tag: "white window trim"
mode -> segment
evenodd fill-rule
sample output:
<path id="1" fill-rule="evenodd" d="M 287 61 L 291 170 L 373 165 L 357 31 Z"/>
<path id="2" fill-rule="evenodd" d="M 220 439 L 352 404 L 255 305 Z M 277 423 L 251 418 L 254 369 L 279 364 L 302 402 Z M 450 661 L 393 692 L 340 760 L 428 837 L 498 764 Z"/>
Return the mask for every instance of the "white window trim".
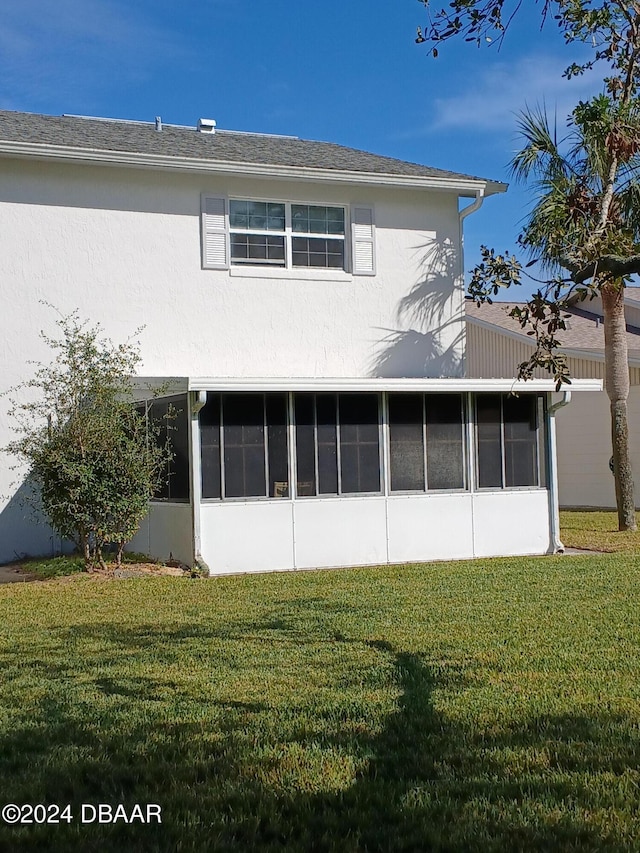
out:
<path id="1" fill-rule="evenodd" d="M 264 279 L 308 281 L 331 281 L 348 283 L 353 281 L 353 275 L 341 269 L 331 268 L 308 268 L 304 267 L 288 269 L 281 267 L 266 267 L 252 266 L 247 264 L 229 267 L 229 274 L 234 277 Z"/>

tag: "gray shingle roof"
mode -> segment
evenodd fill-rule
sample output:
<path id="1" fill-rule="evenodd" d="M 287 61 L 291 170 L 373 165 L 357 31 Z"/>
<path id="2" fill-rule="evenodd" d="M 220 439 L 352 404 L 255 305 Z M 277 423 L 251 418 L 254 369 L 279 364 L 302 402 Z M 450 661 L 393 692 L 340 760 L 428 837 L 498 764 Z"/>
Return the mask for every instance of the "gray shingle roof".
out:
<path id="1" fill-rule="evenodd" d="M 592 351 L 600 354 L 604 352 L 604 327 L 600 316 L 586 310 L 572 308 L 566 312 L 569 316 L 566 330 L 558 331 L 557 336 L 563 349 Z M 508 315 L 512 307 L 525 305 L 527 303 L 515 302 L 510 303 L 496 302 L 479 306 L 467 298 L 465 302 L 466 318 L 472 320 L 477 319 L 495 327 L 496 332 L 507 332 L 519 334 L 526 343 L 532 344 L 532 340 L 520 326 L 517 320 Z M 636 358 L 640 357 L 640 329 L 627 325 L 627 340 L 630 357 Z"/>
<path id="2" fill-rule="evenodd" d="M 294 138 L 224 131 L 213 134 L 199 132 L 195 129 L 164 125 L 161 132 L 156 131 L 154 123 L 132 122 L 68 116 L 53 116 L 0 110 L 0 141 L 70 147 L 97 151 L 122 152 L 237 163 L 311 168 L 373 174 L 468 180 L 486 180 L 480 178 L 421 165 L 325 142 L 310 141 Z"/>

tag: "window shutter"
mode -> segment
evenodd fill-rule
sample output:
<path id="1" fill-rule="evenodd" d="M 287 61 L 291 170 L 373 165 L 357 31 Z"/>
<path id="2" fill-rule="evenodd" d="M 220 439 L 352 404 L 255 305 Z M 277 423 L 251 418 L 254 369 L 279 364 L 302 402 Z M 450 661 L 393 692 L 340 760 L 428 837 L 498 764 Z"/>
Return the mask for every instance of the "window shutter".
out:
<path id="1" fill-rule="evenodd" d="M 202 195 L 202 266 L 206 269 L 229 269 L 229 245 L 227 207 L 227 198 Z"/>
<path id="2" fill-rule="evenodd" d="M 373 207 L 367 206 L 353 206 L 352 211 L 352 273 L 358 275 L 375 275 L 374 214 Z"/>

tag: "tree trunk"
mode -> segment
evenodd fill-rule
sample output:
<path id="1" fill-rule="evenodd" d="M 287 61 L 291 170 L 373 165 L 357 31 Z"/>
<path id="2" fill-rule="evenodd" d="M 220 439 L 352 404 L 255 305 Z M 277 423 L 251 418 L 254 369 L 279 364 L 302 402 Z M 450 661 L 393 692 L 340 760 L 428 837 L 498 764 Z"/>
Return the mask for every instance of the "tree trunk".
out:
<path id="1" fill-rule="evenodd" d="M 84 571 L 88 572 L 92 572 L 92 564 L 91 551 L 89 537 L 83 530 L 81 534 L 81 539 L 83 551 L 84 563 Z"/>
<path id="2" fill-rule="evenodd" d="M 605 376 L 606 390 L 610 400 L 613 456 L 616 499 L 619 530 L 636 530 L 634 490 L 628 435 L 627 399 L 629 392 L 629 374 L 625 316 L 624 311 L 624 289 L 621 282 L 602 285 L 601 292 L 603 305 L 605 346 Z"/>

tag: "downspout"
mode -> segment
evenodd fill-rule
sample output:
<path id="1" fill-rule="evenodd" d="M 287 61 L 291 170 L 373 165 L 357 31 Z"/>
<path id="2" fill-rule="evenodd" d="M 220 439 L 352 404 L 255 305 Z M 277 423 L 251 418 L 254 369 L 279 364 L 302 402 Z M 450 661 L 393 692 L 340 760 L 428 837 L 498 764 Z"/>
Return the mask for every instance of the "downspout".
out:
<path id="1" fill-rule="evenodd" d="M 199 413 L 206 403 L 207 397 L 206 391 L 194 391 L 189 394 L 190 422 L 190 441 L 191 455 L 190 476 L 192 516 L 193 548 L 194 566 L 208 575 L 210 571 L 209 567 L 203 559 L 201 553 L 201 461 Z"/>
<path id="2" fill-rule="evenodd" d="M 557 448 L 555 414 L 559 409 L 569 404 L 571 400 L 571 391 L 564 391 L 562 399 L 550 406 L 547 410 L 549 464 L 548 468 L 549 474 L 549 499 L 551 526 L 551 539 L 548 554 L 564 553 L 565 548 L 560 539 L 558 483 Z"/>
<path id="3" fill-rule="evenodd" d="M 475 201 L 468 205 L 459 212 L 460 231 L 461 241 L 462 243 L 462 224 L 465 218 L 480 209 L 484 201 L 485 195 L 485 188 L 483 187 L 476 191 Z"/>
<path id="4" fill-rule="evenodd" d="M 464 294 L 465 290 L 464 275 L 464 246 L 463 223 L 468 216 L 480 209 L 484 201 L 485 195 L 485 187 L 476 190 L 475 200 L 464 208 L 459 211 L 459 234 L 460 256 L 460 278 L 462 286 L 463 296 L 462 305 L 463 323 L 462 327 L 463 331 L 463 347 L 461 365 L 462 375 L 466 376 L 467 371 L 466 362 L 467 357 L 466 350 L 466 322 L 464 319 Z"/>

